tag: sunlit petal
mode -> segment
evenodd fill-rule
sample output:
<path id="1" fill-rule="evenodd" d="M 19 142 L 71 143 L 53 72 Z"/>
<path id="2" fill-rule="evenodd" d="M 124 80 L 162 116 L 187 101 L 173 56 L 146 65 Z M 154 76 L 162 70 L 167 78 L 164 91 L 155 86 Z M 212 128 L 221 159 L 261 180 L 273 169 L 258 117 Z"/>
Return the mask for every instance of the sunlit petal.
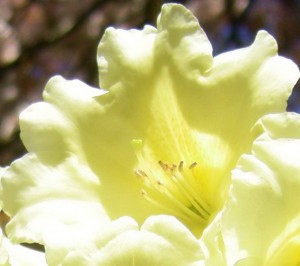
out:
<path id="1" fill-rule="evenodd" d="M 300 249 L 300 228 L 299 224 L 300 204 L 300 179 L 300 116 L 292 113 L 269 115 L 262 118 L 253 131 L 262 133 L 254 143 L 251 155 L 243 155 L 233 173 L 233 180 L 228 201 L 220 219 L 216 219 L 204 235 L 204 242 L 208 243 L 209 248 L 208 265 L 213 265 L 214 260 L 218 257 L 219 263 L 230 265 L 264 265 L 268 266 L 279 265 L 297 265 L 300 261 L 299 253 Z M 212 243 L 216 244 L 214 249 Z"/>
<path id="2" fill-rule="evenodd" d="M 101 265 L 105 266 L 122 265 L 126 266 L 135 265 L 155 266 L 166 265 L 190 266 L 203 265 L 201 249 L 197 240 L 190 231 L 174 218 L 166 216 L 153 216 L 148 218 L 139 230 L 136 223 L 127 217 L 124 217 L 112 222 L 106 229 L 104 233 L 91 235 L 89 236 L 93 241 L 85 242 L 86 237 L 84 237 L 82 242 L 74 244 L 69 236 L 65 240 L 73 247 L 67 249 L 68 253 L 64 256 L 63 265 Z M 64 252 L 62 251 L 58 252 L 59 246 L 55 246 L 53 250 L 49 249 L 49 257 L 57 258 L 57 254 Z M 87 244 L 83 249 L 84 244 Z"/>

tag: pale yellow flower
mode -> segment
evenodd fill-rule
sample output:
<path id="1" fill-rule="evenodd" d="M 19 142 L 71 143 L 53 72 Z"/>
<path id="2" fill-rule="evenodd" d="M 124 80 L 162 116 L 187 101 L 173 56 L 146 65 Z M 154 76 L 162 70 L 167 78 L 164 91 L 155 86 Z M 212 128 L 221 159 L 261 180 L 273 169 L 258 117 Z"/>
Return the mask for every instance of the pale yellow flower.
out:
<path id="1" fill-rule="evenodd" d="M 43 96 L 45 101 L 31 106 L 20 115 L 21 137 L 29 153 L 13 163 L 3 177 L 4 209 L 12 218 L 5 230 L 13 242 L 35 242 L 45 245 L 48 263 L 54 265 L 114 265 L 123 262 L 122 265 L 142 265 L 175 265 L 201 265 L 203 261 L 202 251 L 197 239 L 223 208 L 231 181 L 231 172 L 242 154 L 249 153 L 257 135 L 253 135 L 252 128 L 259 118 L 267 114 L 285 112 L 286 102 L 299 75 L 298 67 L 289 60 L 277 55 L 276 41 L 266 31 L 260 31 L 251 46 L 213 57 L 211 45 L 195 17 L 181 5 L 169 4 L 163 6 L 156 28 L 146 25 L 143 30 L 125 30 L 107 29 L 99 45 L 98 60 L 101 90 L 92 88 L 78 80 L 68 81 L 60 77 L 53 77 L 47 85 Z M 155 230 L 150 226 L 155 220 Z M 184 247 L 191 247 L 191 253 Z"/>

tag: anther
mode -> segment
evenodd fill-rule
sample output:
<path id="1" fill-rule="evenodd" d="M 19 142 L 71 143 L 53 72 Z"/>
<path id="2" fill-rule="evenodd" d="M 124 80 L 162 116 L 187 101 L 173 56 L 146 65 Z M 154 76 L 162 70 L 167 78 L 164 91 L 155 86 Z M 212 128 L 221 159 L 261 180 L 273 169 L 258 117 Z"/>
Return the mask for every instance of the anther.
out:
<path id="1" fill-rule="evenodd" d="M 143 196 L 148 196 L 147 192 L 143 189 L 142 188 L 141 193 Z"/>
<path id="2" fill-rule="evenodd" d="M 179 172 L 182 172 L 183 168 L 183 166 L 184 162 L 182 161 L 180 161 L 178 168 Z"/>
<path id="3" fill-rule="evenodd" d="M 142 177 L 148 177 L 146 173 L 142 170 L 138 169 L 135 169 L 134 172 L 137 176 Z"/>
<path id="4" fill-rule="evenodd" d="M 161 162 L 163 161 L 158 161 L 158 163 L 160 166 L 164 171 L 168 170 L 169 166 L 168 168 L 168 164 Z"/>
<path id="5" fill-rule="evenodd" d="M 170 172 L 172 173 L 176 170 L 177 166 L 176 164 L 172 164 L 170 168 Z"/>
<path id="6" fill-rule="evenodd" d="M 164 184 L 159 180 L 156 180 L 156 183 L 161 186 L 162 185 Z"/>
<path id="7" fill-rule="evenodd" d="M 189 167 L 189 169 L 192 169 L 196 167 L 197 166 L 197 162 L 192 163 Z"/>

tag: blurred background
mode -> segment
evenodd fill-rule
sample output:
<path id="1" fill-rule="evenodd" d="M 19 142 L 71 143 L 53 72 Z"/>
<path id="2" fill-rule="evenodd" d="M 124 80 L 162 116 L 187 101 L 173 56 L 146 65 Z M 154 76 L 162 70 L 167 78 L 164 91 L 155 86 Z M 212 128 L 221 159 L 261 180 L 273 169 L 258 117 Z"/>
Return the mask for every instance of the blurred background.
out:
<path id="1" fill-rule="evenodd" d="M 183 4 L 193 12 L 206 32 L 214 48 L 214 55 L 239 47 L 244 47 L 253 42 L 256 32 L 260 29 L 267 29 L 277 40 L 280 54 L 290 58 L 300 65 L 300 0 L 197 0 L 175 1 L 147 0 L 87 0 L 83 1 L 75 0 L 0 0 L 0 166 L 4 166 L 23 154 L 25 150 L 19 138 L 18 118 L 21 111 L 32 103 L 42 99 L 42 92 L 48 79 L 57 73 L 68 79 L 78 78 L 92 86 L 98 86 L 98 77 L 96 61 L 96 52 L 97 46 L 106 27 L 111 26 L 119 28 L 141 28 L 146 24 L 155 25 L 157 16 L 163 3 L 174 2 Z M 288 109 L 300 113 L 300 86 L 298 83 L 289 102 Z"/>

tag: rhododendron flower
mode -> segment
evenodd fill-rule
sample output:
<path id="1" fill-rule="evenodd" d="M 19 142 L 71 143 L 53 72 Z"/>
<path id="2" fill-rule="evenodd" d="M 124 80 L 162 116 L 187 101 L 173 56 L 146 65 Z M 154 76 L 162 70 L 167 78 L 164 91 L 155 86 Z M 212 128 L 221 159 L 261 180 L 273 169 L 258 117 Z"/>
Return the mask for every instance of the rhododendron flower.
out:
<path id="1" fill-rule="evenodd" d="M 233 172 L 230 192 L 228 201 L 219 216 L 207 229 L 203 236 L 204 246 L 207 251 L 207 260 L 205 265 L 261 265 L 268 266 L 299 265 L 300 261 L 300 132 L 300 116 L 292 113 L 266 115 L 254 126 L 254 131 L 261 134 L 254 143 L 251 155 L 243 155 L 239 160 L 237 167 Z"/>
<path id="2" fill-rule="evenodd" d="M 99 45 L 98 58 L 100 89 L 93 88 L 78 80 L 68 81 L 60 77 L 54 77 L 48 82 L 43 96 L 45 101 L 29 106 L 20 116 L 21 137 L 29 153 L 13 163 L 6 172 L 2 182 L 4 189 L 3 198 L 5 211 L 11 218 L 5 230 L 13 242 L 36 242 L 45 246 L 47 259 L 49 265 L 201 265 L 209 252 L 197 238 L 209 236 L 208 232 L 219 218 L 227 200 L 232 171 L 241 155 L 249 153 L 258 134 L 251 130 L 259 118 L 270 113 L 285 113 L 286 102 L 299 75 L 299 70 L 293 62 L 277 55 L 276 41 L 266 31 L 260 31 L 251 46 L 226 53 L 213 57 L 211 45 L 195 17 L 181 5 L 168 4 L 163 6 L 157 21 L 157 28 L 146 26 L 141 30 L 119 30 L 112 28 L 107 29 Z"/>

